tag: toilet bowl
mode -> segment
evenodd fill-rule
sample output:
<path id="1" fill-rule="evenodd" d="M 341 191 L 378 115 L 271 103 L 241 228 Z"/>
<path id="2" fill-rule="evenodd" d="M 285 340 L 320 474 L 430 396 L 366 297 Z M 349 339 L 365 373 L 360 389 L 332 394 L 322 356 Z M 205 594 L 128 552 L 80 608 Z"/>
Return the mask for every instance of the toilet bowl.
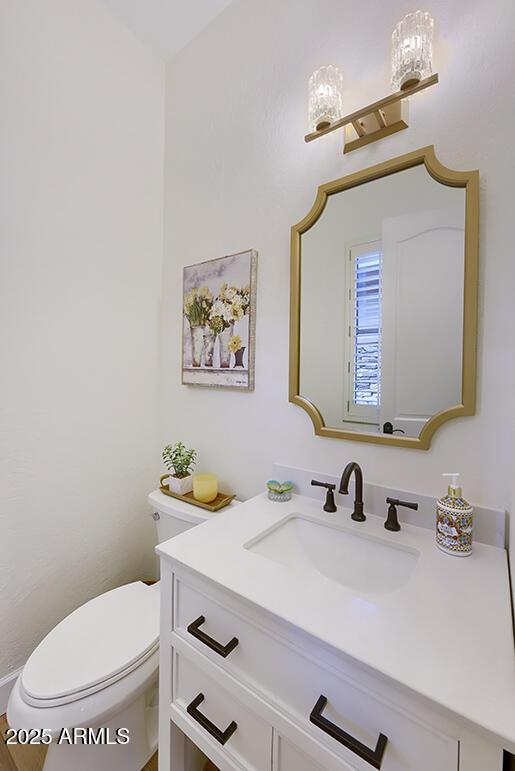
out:
<path id="1" fill-rule="evenodd" d="M 159 584 L 148 586 L 139 581 L 111 590 L 82 605 L 52 629 L 30 656 L 11 693 L 6 717 L 11 728 L 41 730 L 51 737 L 43 771 L 140 771 L 157 749 L 159 629 Z M 208 519 L 212 514 L 154 492 L 149 497 L 160 543 Z"/>

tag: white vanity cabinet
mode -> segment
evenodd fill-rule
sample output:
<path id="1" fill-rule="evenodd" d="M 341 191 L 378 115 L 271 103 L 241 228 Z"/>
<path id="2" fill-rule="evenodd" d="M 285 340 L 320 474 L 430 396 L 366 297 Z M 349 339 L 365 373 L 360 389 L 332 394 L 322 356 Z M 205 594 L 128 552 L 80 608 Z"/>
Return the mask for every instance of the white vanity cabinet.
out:
<path id="1" fill-rule="evenodd" d="M 159 771 L 184 771 L 180 732 L 187 735 L 221 770 L 278 771 L 369 771 L 375 768 L 385 771 L 502 771 L 502 750 L 445 715 L 434 705 L 355 662 L 277 618 L 172 561 L 162 557 L 161 583 L 162 605 L 160 727 Z"/>
<path id="2" fill-rule="evenodd" d="M 368 514 L 365 522 L 353 522 L 347 508 L 325 513 L 320 502 L 296 493 L 289 502 L 278 504 L 261 494 L 156 547 L 161 559 L 160 732 L 159 753 L 160 771 L 195 771 L 184 757 L 185 734 L 223 771 L 503 771 L 503 748 L 515 752 L 515 667 L 510 590 L 505 550 L 478 542 L 471 557 L 460 561 L 437 550 L 432 531 L 404 523 L 398 533 L 385 530 L 383 517 Z"/>

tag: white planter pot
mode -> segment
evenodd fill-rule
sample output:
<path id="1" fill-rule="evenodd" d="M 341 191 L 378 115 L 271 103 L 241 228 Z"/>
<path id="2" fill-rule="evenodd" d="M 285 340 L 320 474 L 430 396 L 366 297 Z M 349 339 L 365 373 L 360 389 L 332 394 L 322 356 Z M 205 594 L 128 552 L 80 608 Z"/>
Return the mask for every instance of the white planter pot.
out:
<path id="1" fill-rule="evenodd" d="M 168 478 L 168 485 L 170 490 L 175 493 L 181 495 L 185 495 L 193 490 L 193 478 L 191 474 L 187 476 L 182 478 L 178 478 L 171 475 Z"/>

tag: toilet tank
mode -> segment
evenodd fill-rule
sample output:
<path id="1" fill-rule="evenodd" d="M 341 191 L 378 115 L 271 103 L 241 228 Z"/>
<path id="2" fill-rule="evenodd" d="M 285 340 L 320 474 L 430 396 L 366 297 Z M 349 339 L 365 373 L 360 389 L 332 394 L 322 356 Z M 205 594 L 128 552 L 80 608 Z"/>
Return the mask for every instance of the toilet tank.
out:
<path id="1" fill-rule="evenodd" d="M 153 516 L 157 529 L 158 543 L 161 543 L 217 515 L 201 508 L 166 495 L 157 489 L 148 496 L 148 502 L 152 508 Z M 229 506 L 238 505 L 235 500 Z"/>

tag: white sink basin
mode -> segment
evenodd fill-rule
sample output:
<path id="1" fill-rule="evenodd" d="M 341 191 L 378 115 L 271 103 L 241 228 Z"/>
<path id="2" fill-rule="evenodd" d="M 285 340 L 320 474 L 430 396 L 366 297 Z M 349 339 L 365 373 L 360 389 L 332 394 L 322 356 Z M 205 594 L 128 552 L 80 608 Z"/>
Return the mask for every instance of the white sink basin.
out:
<path id="1" fill-rule="evenodd" d="M 386 594 L 400 588 L 407 582 L 417 563 L 419 553 L 416 549 L 390 543 L 366 534 L 357 534 L 344 528 L 298 515 L 293 514 L 246 544 L 245 548 L 278 563 L 306 574 L 315 572 L 360 593 Z"/>

